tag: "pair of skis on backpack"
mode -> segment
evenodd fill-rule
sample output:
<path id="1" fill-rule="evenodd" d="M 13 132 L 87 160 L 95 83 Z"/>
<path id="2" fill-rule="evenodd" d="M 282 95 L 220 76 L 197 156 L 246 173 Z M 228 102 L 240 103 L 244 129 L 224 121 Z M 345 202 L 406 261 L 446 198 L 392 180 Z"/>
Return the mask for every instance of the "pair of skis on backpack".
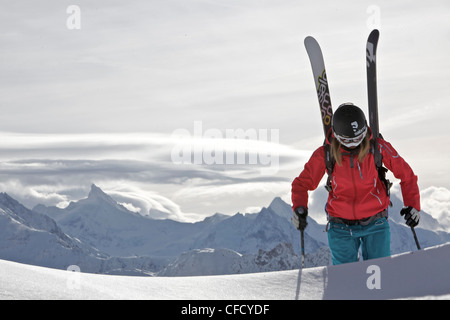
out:
<path id="1" fill-rule="evenodd" d="M 328 176 L 332 173 L 334 162 L 331 156 L 329 145 L 326 144 L 326 140 L 331 128 L 331 120 L 333 115 L 333 111 L 323 56 L 321 49 L 317 41 L 313 37 L 309 36 L 305 38 L 305 45 L 311 64 L 318 97 L 321 114 L 323 128 L 325 136 L 325 158 Z M 376 52 L 379 36 L 379 31 L 375 29 L 369 35 L 366 45 L 367 86 L 368 92 L 369 125 L 373 134 L 372 147 L 372 151 L 374 155 L 375 162 L 381 181 L 385 184 L 388 195 L 391 184 L 385 177 L 387 169 L 382 166 L 382 159 L 380 151 L 377 144 L 377 138 L 382 136 L 379 132 L 377 91 L 376 66 Z M 328 179 L 326 187 L 329 192 L 331 187 Z"/>
<path id="2" fill-rule="evenodd" d="M 317 41 L 313 37 L 309 36 L 305 38 L 304 42 L 310 60 L 317 92 L 325 137 L 327 136 L 328 132 L 331 128 L 331 120 L 333 115 L 333 111 L 330 96 L 329 88 L 323 56 L 321 49 Z M 379 31 L 375 29 L 370 34 L 367 41 L 366 48 L 367 76 L 367 82 L 369 102 L 369 118 L 370 124 L 374 137 L 378 137 L 379 133 L 378 117 L 377 94 L 376 65 L 376 52 L 379 36 Z"/>

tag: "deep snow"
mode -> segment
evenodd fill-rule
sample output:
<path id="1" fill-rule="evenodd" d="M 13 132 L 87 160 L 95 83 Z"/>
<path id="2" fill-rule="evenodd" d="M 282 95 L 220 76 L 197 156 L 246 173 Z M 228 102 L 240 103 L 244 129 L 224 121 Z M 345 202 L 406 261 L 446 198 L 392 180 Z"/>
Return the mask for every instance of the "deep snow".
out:
<path id="1" fill-rule="evenodd" d="M 387 258 L 377 259 L 337 266 L 321 267 L 273 272 L 232 275 L 185 277 L 148 277 L 118 276 L 72 272 L 28 265 L 0 260 L 0 299 L 130 299 L 233 300 L 253 300 L 338 299 L 450 299 L 450 243 L 409 253 L 400 254 Z M 371 289 L 370 286 L 381 287 Z"/>

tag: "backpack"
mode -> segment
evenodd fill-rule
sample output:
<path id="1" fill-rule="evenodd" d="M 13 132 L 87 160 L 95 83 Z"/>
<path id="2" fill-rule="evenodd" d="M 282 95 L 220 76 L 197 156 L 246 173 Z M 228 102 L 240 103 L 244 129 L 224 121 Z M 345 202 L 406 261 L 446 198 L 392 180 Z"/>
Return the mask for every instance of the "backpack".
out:
<path id="1" fill-rule="evenodd" d="M 378 142 L 374 139 L 370 139 L 370 151 L 374 156 L 374 160 L 375 164 L 378 174 L 379 178 L 385 186 L 386 192 L 388 197 L 390 197 L 390 189 L 393 184 L 386 177 L 386 172 L 389 170 L 383 166 L 382 161 L 382 155 L 378 146 Z M 333 157 L 331 153 L 331 146 L 325 139 L 324 146 L 325 156 L 325 160 L 326 168 L 328 176 L 327 181 L 325 187 L 329 193 L 332 189 L 331 182 L 331 175 L 333 171 L 335 163 L 335 159 Z M 381 133 L 380 136 L 382 138 Z"/>

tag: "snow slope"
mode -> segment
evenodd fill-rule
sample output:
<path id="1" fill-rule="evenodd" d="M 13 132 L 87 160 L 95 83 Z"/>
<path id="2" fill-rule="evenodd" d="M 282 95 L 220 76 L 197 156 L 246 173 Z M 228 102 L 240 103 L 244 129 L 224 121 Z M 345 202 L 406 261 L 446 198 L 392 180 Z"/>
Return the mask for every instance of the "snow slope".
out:
<path id="1" fill-rule="evenodd" d="M 21 264 L 0 259 L 0 299 L 128 299 L 235 300 L 254 300 L 337 299 L 450 299 L 450 243 L 410 253 L 401 254 L 390 257 L 343 265 L 295 270 L 247 274 L 188 277 L 150 277 L 116 276 L 72 272 Z M 379 284 L 379 288 L 369 289 L 368 284 Z M 373 266 L 379 270 L 374 273 Z"/>

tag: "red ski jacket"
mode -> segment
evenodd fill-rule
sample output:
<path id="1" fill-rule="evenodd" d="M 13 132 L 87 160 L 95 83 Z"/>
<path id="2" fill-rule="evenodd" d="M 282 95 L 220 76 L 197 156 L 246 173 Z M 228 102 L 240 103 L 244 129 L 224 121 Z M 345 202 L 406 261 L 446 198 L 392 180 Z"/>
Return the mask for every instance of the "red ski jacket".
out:
<path id="1" fill-rule="evenodd" d="M 379 178 L 372 153 L 368 154 L 360 164 L 358 157 L 343 153 L 341 165 L 335 164 L 331 179 L 331 185 L 332 189 L 329 193 L 326 209 L 330 216 L 351 220 L 358 220 L 372 216 L 386 209 L 390 202 L 384 185 Z M 409 165 L 388 142 L 379 138 L 378 143 L 383 159 L 383 163 L 394 175 L 400 182 L 404 205 L 420 210 L 420 196 L 417 181 L 417 177 Z M 303 206 L 307 208 L 308 202 L 308 191 L 315 190 L 326 172 L 325 156 L 324 147 L 320 146 L 313 154 L 298 177 L 292 182 L 292 197 L 293 209 Z"/>

